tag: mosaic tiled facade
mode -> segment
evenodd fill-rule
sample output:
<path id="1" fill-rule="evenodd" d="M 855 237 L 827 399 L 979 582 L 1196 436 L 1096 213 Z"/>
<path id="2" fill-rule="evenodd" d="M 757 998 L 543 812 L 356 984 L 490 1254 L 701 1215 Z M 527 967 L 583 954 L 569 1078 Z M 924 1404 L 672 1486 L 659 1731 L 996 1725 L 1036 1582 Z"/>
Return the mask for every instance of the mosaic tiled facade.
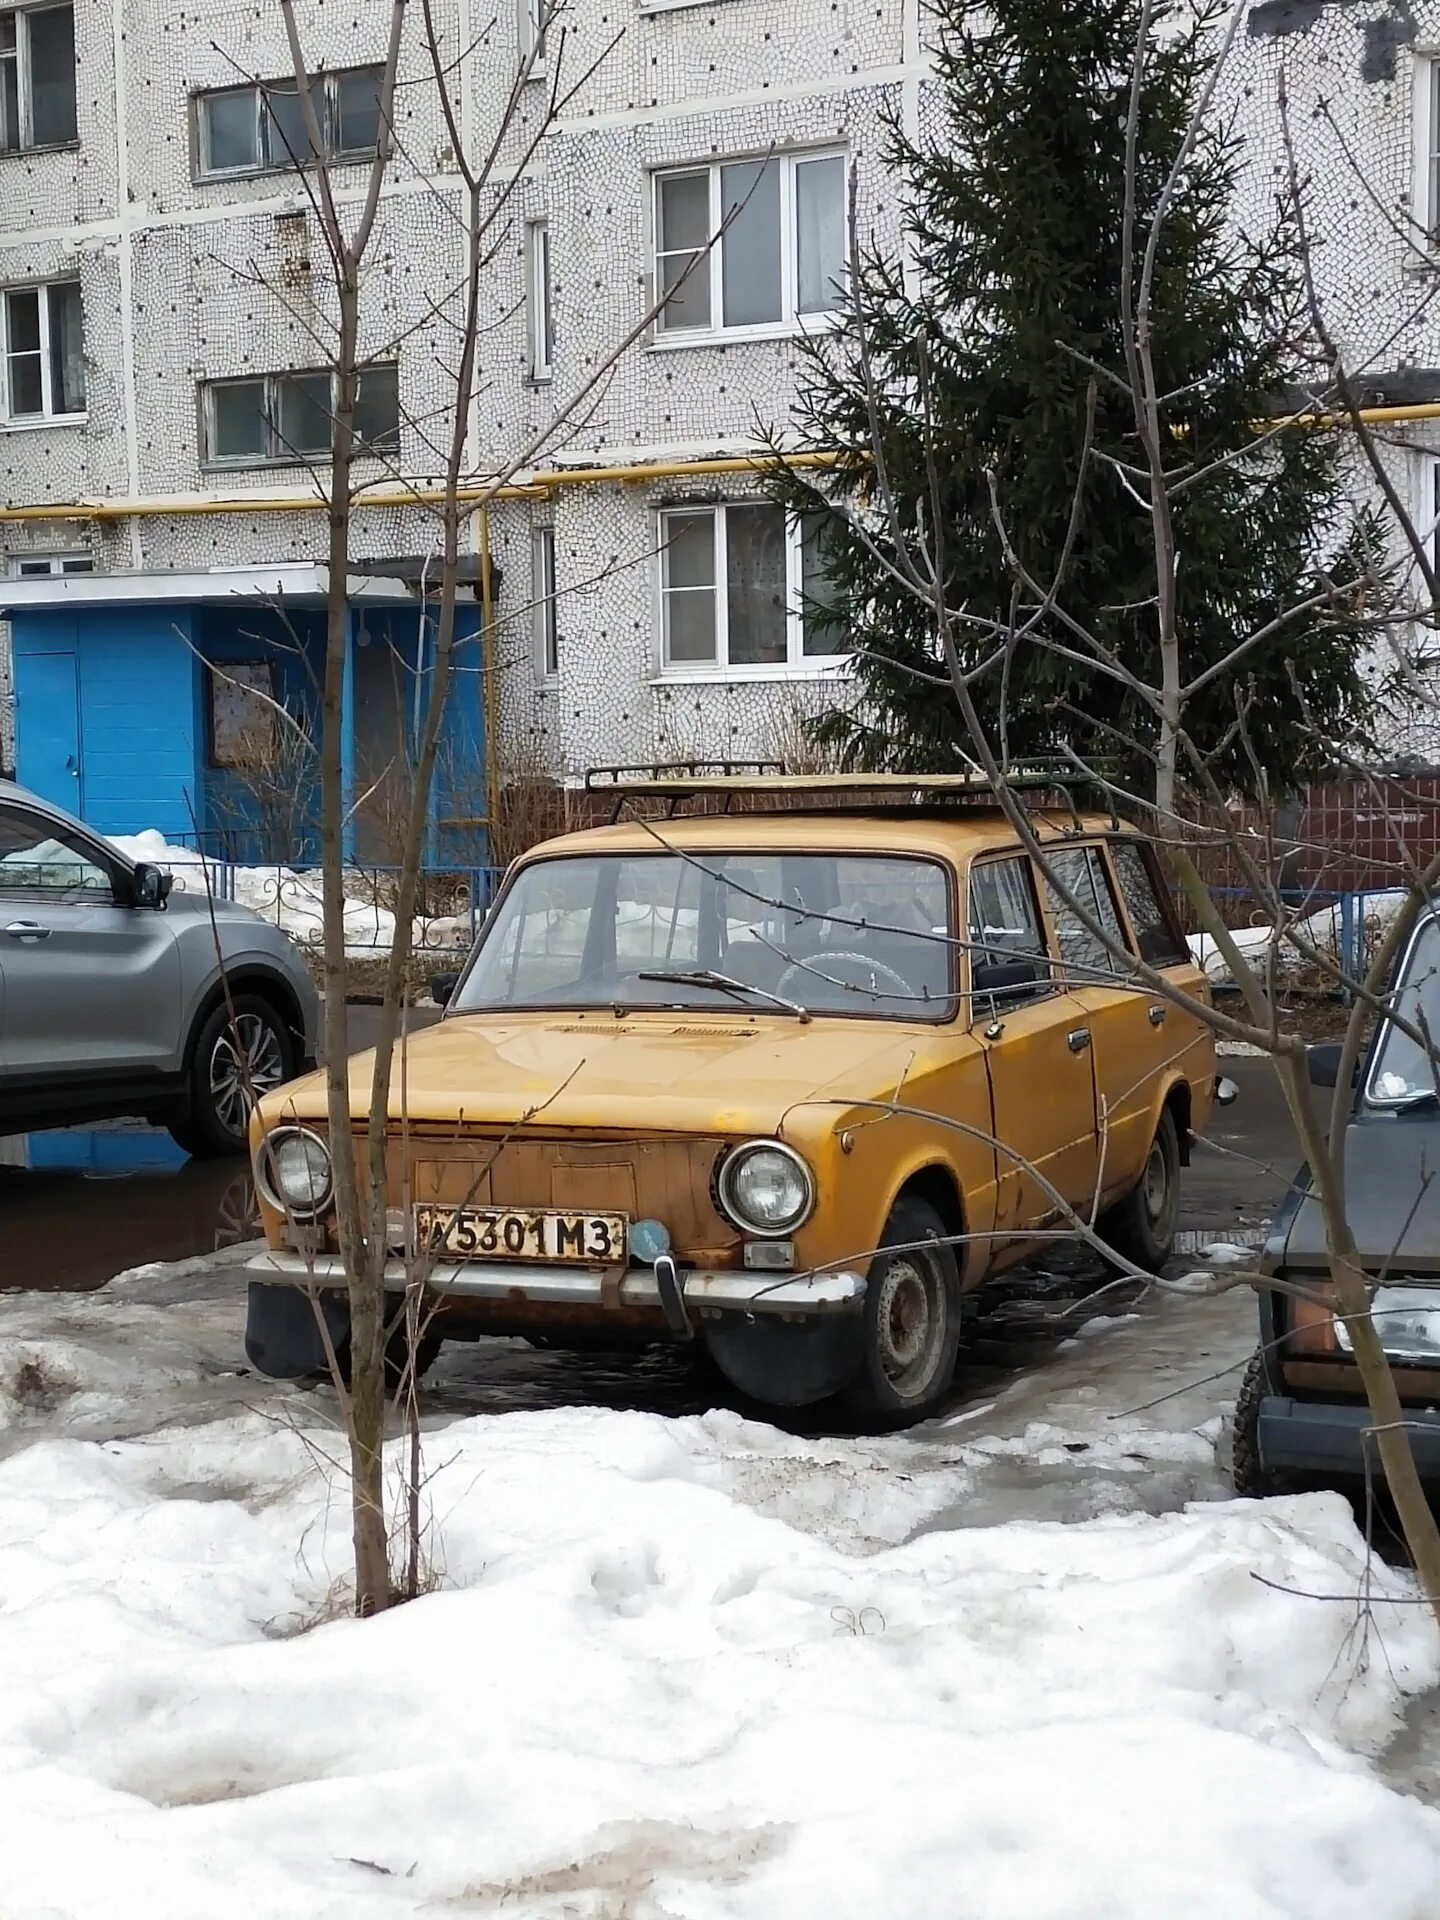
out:
<path id="1" fill-rule="evenodd" d="M 794 327 L 708 345 L 646 336 L 610 361 L 654 297 L 653 171 L 768 153 L 842 152 L 857 164 L 862 224 L 895 241 L 894 185 L 878 161 L 884 113 L 922 124 L 924 22 L 917 0 L 715 0 L 707 4 L 569 0 L 561 87 L 567 92 L 594 66 L 532 155 L 526 153 L 556 69 L 527 87 L 500 156 L 504 178 L 524 168 L 486 283 L 481 383 L 469 450 L 477 472 L 533 451 L 539 469 L 695 460 L 752 446 L 759 422 L 783 422 L 793 381 Z M 329 299 L 319 233 L 291 174 L 197 178 L 195 91 L 284 75 L 290 66 L 278 7 L 197 0 L 182 11 L 153 0 L 83 0 L 76 6 L 78 142 L 58 150 L 0 153 L 0 287 L 79 278 L 84 303 L 85 414 L 0 429 L 0 488 L 7 503 L 301 494 L 305 468 L 206 469 L 198 389 L 204 381 L 313 365 Z M 572 778 L 590 763 L 687 755 L 768 756 L 784 749 L 835 684 L 809 669 L 662 670 L 656 511 L 745 496 L 744 478 L 707 475 L 560 487 L 546 500 L 507 502 L 492 513 L 505 736 L 513 752 Z M 1440 0 L 1268 0 L 1252 5 L 1225 81 L 1223 104 L 1247 142 L 1241 221 L 1264 216 L 1284 172 L 1276 89 L 1283 69 L 1319 246 L 1315 260 L 1332 322 L 1347 351 L 1386 398 L 1440 401 L 1440 312 L 1430 247 L 1431 49 L 1440 52 Z M 413 479 L 438 470 L 453 336 L 443 318 L 461 271 L 458 180 L 413 7 L 397 108 L 399 153 L 389 174 L 362 298 L 368 344 L 399 338 L 403 473 Z M 99 570 L 171 570 L 324 558 L 322 515 L 263 510 L 216 516 L 173 511 L 110 521 L 34 521 L 0 528 L 8 567 L 25 555 L 87 549 Z M 461 130 L 477 152 L 499 126 L 518 60 L 519 10 L 445 0 L 436 9 Z M 348 67 L 381 57 L 388 8 L 301 0 L 296 12 L 312 66 Z M 531 379 L 526 310 L 526 222 L 548 222 L 553 306 L 552 379 Z M 1433 520 L 1440 421 L 1387 428 L 1395 479 L 1419 519 Z M 436 528 L 423 510 L 393 509 L 358 516 L 354 551 L 375 561 L 432 550 Z M 559 671 L 540 673 L 531 610 L 533 533 L 554 528 Z M 1418 718 L 1398 743 L 1429 753 L 1429 730 Z M 337 172 L 352 209 L 364 168 Z"/>

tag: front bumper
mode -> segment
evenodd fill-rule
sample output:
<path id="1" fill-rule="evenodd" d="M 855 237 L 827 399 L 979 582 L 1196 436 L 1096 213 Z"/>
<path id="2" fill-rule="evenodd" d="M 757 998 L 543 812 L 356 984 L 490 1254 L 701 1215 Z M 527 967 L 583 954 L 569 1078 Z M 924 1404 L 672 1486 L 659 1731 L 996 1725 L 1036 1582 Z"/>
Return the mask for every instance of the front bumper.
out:
<path id="1" fill-rule="evenodd" d="M 425 1279 L 428 1293 L 460 1304 L 469 1299 L 525 1306 L 593 1307 L 601 1325 L 610 1299 L 622 1307 L 663 1311 L 664 1303 L 652 1268 L 629 1268 L 620 1279 L 618 1290 L 607 1294 L 605 1274 L 586 1267 L 491 1261 L 437 1264 Z M 855 1310 L 864 1298 L 865 1276 L 853 1270 L 788 1276 L 746 1271 L 679 1270 L 685 1306 L 703 1315 L 707 1310 L 787 1316 L 829 1314 Z M 267 1250 L 250 1260 L 245 1271 L 252 1282 L 332 1289 L 346 1286 L 344 1267 L 338 1257 Z M 385 1269 L 386 1292 L 403 1293 L 407 1276 L 403 1261 L 389 1261 Z"/>
<path id="2" fill-rule="evenodd" d="M 1268 1473 L 1293 1479 L 1309 1477 L 1319 1480 L 1380 1478 L 1381 1471 L 1372 1415 L 1368 1407 L 1358 1403 L 1300 1401 L 1287 1396 L 1271 1395 L 1262 1398 L 1258 1418 L 1258 1444 L 1262 1468 Z M 1425 1408 L 1405 1408 L 1406 1429 L 1421 1478 L 1440 1490 L 1440 1412 Z"/>

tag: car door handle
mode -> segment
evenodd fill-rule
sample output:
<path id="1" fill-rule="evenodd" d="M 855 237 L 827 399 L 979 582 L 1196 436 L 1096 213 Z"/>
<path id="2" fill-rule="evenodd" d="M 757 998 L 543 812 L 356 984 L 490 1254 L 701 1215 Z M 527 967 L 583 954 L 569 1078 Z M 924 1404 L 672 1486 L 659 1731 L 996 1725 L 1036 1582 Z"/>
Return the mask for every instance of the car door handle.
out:
<path id="1" fill-rule="evenodd" d="M 24 942 L 40 941 L 50 937 L 51 929 L 38 923 L 26 921 L 19 921 L 8 924 L 4 929 L 5 934 L 12 939 Z"/>
<path id="2" fill-rule="evenodd" d="M 1067 1033 L 1067 1043 L 1069 1050 L 1073 1053 L 1078 1054 L 1084 1051 L 1089 1047 L 1091 1039 L 1090 1029 L 1085 1028 L 1077 1028 Z"/>
<path id="3" fill-rule="evenodd" d="M 1148 1018 L 1151 1025 L 1157 1028 L 1164 1024 L 1169 1010 L 1165 1004 L 1152 1004 L 1148 1010 Z"/>

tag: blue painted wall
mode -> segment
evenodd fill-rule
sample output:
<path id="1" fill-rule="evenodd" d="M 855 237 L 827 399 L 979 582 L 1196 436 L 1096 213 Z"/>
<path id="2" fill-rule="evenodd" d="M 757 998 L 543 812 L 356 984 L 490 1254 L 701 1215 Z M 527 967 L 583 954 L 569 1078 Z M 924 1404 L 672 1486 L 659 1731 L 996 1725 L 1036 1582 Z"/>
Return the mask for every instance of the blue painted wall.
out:
<path id="1" fill-rule="evenodd" d="M 208 663 L 270 660 L 277 699 L 318 741 L 325 619 L 321 611 L 163 604 L 151 607 L 92 606 L 79 611 L 21 610 L 11 616 L 18 779 L 44 797 L 81 815 L 100 832 L 128 834 L 152 826 L 178 842 L 203 832 L 214 851 L 241 860 L 319 857 L 314 830 L 319 791 L 303 792 L 287 821 L 260 817 L 243 775 L 211 767 Z M 484 811 L 484 700 L 479 607 L 461 605 L 434 795 L 428 860 L 437 864 L 485 864 L 484 833 L 473 822 Z M 408 743 L 413 728 L 419 609 L 352 612 L 351 641 L 385 646 L 398 663 L 399 728 Z M 343 758 L 348 792 L 355 795 L 357 719 L 353 672 L 347 676 Z M 432 647 L 428 632 L 421 653 L 420 703 L 428 700 Z M 283 849 L 273 844 L 278 833 L 291 842 Z"/>
<path id="2" fill-rule="evenodd" d="M 194 613 L 184 606 L 95 608 L 83 612 L 21 611 L 11 616 L 12 662 L 15 683 L 17 772 L 20 782 L 84 817 L 101 832 L 124 833 L 149 825 L 176 839 L 192 831 L 195 816 L 203 817 L 203 775 L 195 723 L 198 664 L 192 651 Z M 72 724 L 79 739 L 80 777 L 61 778 L 52 744 Z M 75 661 L 73 722 L 61 711 L 67 685 L 52 656 L 68 653 Z"/>

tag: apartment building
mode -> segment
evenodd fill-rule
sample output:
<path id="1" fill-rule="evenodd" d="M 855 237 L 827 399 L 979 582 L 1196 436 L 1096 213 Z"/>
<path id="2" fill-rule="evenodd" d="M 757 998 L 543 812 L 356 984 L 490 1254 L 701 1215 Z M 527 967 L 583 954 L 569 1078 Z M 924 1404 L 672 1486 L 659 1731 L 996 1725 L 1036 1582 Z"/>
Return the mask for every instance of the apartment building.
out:
<path id="1" fill-rule="evenodd" d="M 920 0 L 572 0 L 548 20 L 535 0 L 495 16 L 470 0 L 436 6 L 454 125 L 472 155 L 496 138 L 520 63 L 534 61 L 500 148 L 496 179 L 513 183 L 489 268 L 467 465 L 477 476 L 521 463 L 545 483 L 471 523 L 473 572 L 487 576 L 496 695 L 488 717 L 506 759 L 573 780 L 591 763 L 773 753 L 844 684 L 844 665 L 799 610 L 815 556 L 736 464 L 789 408 L 799 339 L 827 323 L 844 270 L 846 176 L 855 165 L 862 227 L 898 247 L 896 187 L 881 163 L 886 113 L 917 130 L 930 115 Z M 25 780 L 110 828 L 218 829 L 243 817 L 257 731 L 274 743 L 271 701 L 313 717 L 326 541 L 324 516 L 307 503 L 329 428 L 323 340 L 329 303 L 323 240 L 293 156 L 305 147 L 279 6 L 200 0 L 180 11 L 153 0 L 26 0 L 0 9 L 0 468 L 7 519 L 0 522 L 10 643 L 0 748 Z M 1244 219 L 1271 201 L 1284 159 L 1274 98 L 1283 67 L 1313 199 L 1316 262 L 1333 324 L 1379 405 L 1396 482 L 1426 527 L 1440 508 L 1440 433 L 1417 408 L 1440 400 L 1433 234 L 1440 229 L 1440 0 L 1356 8 L 1339 0 L 1255 0 L 1239 37 L 1224 96 L 1248 144 Z M 378 497 L 354 524 L 347 762 L 356 788 L 404 749 L 425 667 L 416 587 L 436 553 L 434 513 L 405 501 L 440 472 L 463 249 L 454 137 L 412 7 L 401 62 L 396 134 L 362 292 L 361 474 Z M 388 9 L 300 0 L 295 13 L 317 85 L 322 137 L 349 218 L 366 183 Z M 469 605 L 439 811 L 472 817 L 487 720 L 479 590 Z M 740 206 L 708 259 L 682 270 Z"/>
<path id="2" fill-rule="evenodd" d="M 843 270 L 846 169 L 857 162 L 871 219 L 894 219 L 877 161 L 884 107 L 917 111 L 916 16 L 851 0 L 716 0 L 711 6 L 577 0 L 558 26 L 526 8 L 493 30 L 469 0 L 438 8 L 457 123 L 472 153 L 495 138 L 518 66 L 546 31 L 502 150 L 498 178 L 515 180 L 486 280 L 480 392 L 470 424 L 469 467 L 482 475 L 519 459 L 559 480 L 487 515 L 498 714 L 515 752 L 568 777 L 592 763 L 688 752 L 760 753 L 836 664 L 803 629 L 798 594 L 811 559 L 801 538 L 730 465 L 787 406 L 797 338 L 827 320 Z M 301 505 L 327 436 L 328 384 L 318 346 L 329 300 L 321 232 L 291 158 L 303 143 L 279 7 L 201 3 L 179 12 L 147 0 L 0 7 L 0 459 L 6 508 L 52 509 L 3 523 L 14 762 L 23 781 L 80 806 L 102 828 L 220 826 L 271 699 L 313 712 L 325 541 L 324 515 Z M 401 60 L 396 137 L 363 287 L 362 475 L 390 502 L 439 474 L 463 255 L 453 144 L 414 8 Z M 434 513 L 402 502 L 359 512 L 353 536 L 352 777 L 387 759 L 414 715 L 417 581 L 436 551 Z M 323 139 L 351 214 L 366 181 L 388 9 L 296 8 L 323 102 Z M 458 679 L 452 778 L 481 750 L 482 674 Z M 745 208 L 654 325 L 644 315 L 739 200 Z M 586 79 L 535 144 L 558 67 Z"/>

